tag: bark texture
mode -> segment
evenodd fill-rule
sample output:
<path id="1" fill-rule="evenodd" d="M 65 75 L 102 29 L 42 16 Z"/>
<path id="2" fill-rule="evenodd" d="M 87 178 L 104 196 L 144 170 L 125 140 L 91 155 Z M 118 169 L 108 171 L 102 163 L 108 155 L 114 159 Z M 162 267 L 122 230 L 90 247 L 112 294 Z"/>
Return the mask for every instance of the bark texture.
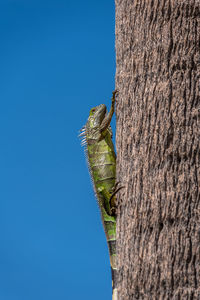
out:
<path id="1" fill-rule="evenodd" d="M 200 162 L 200 6 L 200 1 L 190 0 L 186 1 L 174 0 L 115 0 L 116 6 L 116 87 L 119 91 L 116 108 L 117 128 L 116 136 L 118 181 L 126 187 L 118 193 L 117 249 L 119 258 L 118 263 L 119 274 L 118 283 L 119 300 L 146 299 L 200 299 Z"/>

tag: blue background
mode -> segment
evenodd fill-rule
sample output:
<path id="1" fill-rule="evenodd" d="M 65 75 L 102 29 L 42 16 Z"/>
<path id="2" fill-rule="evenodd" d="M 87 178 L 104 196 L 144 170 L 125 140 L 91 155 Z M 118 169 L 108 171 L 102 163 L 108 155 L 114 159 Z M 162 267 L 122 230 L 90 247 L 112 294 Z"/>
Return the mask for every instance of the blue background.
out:
<path id="1" fill-rule="evenodd" d="M 99 1 L 65 0 L 0 0 L 0 170 L 0 300 L 26 300 L 111 299 L 111 280 L 109 260 L 106 242 L 83 151 L 78 138 L 78 131 L 86 122 L 90 108 L 103 103 L 110 107 L 111 94 L 114 87 L 115 65 L 114 36 L 114 1 L 103 0 Z"/>

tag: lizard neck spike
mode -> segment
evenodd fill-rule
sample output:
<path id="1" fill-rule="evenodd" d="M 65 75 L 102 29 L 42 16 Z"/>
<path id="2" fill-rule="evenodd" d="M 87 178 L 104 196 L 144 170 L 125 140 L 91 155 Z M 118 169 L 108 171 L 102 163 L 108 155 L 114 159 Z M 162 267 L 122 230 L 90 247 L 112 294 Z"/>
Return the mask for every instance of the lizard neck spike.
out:
<path id="1" fill-rule="evenodd" d="M 81 132 L 78 136 L 80 137 L 85 136 L 85 131 L 83 132 Z"/>
<path id="2" fill-rule="evenodd" d="M 79 135 L 77 136 L 79 136 L 85 135 L 85 126 L 83 126 L 79 131 Z"/>

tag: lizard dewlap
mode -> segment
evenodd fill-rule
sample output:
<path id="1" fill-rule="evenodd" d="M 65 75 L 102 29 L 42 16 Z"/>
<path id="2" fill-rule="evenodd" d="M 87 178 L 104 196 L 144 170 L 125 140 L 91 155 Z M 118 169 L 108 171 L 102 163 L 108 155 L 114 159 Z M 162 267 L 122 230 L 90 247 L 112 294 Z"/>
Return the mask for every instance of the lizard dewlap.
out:
<path id="1" fill-rule="evenodd" d="M 85 147 L 89 168 L 99 206 L 101 212 L 101 216 L 107 240 L 109 251 L 112 275 L 113 295 L 113 300 L 117 300 L 116 277 L 117 273 L 116 266 L 116 224 L 115 205 L 116 169 L 116 157 L 112 140 L 112 133 L 110 125 L 114 110 L 116 91 L 113 91 L 112 104 L 109 113 L 107 114 L 106 106 L 102 104 L 91 109 L 89 115 L 87 122 L 83 129 L 82 128 L 83 143 Z"/>

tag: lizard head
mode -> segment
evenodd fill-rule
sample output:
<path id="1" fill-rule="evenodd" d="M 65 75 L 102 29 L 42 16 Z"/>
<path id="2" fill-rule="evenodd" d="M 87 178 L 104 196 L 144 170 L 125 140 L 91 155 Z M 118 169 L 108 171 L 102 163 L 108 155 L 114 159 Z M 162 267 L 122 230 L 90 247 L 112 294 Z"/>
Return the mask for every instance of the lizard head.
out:
<path id="1" fill-rule="evenodd" d="M 101 138 L 101 125 L 106 115 L 107 110 L 105 105 L 103 104 L 100 105 L 95 107 L 93 107 L 90 111 L 89 116 L 86 124 L 80 131 L 79 137 L 81 137 L 82 141 L 81 145 L 85 146 L 86 142 L 86 140 L 100 140 Z"/>
<path id="2" fill-rule="evenodd" d="M 98 139 L 100 135 L 100 127 L 106 115 L 106 106 L 103 104 L 100 105 L 95 107 L 91 109 L 89 115 L 88 120 L 86 124 L 86 136 L 89 140 L 89 138 L 94 139 Z"/>
<path id="3" fill-rule="evenodd" d="M 95 107 L 90 110 L 89 118 L 88 119 L 88 123 L 90 124 L 88 124 L 90 128 L 99 128 L 106 114 L 106 106 L 103 104 L 100 105 Z"/>

